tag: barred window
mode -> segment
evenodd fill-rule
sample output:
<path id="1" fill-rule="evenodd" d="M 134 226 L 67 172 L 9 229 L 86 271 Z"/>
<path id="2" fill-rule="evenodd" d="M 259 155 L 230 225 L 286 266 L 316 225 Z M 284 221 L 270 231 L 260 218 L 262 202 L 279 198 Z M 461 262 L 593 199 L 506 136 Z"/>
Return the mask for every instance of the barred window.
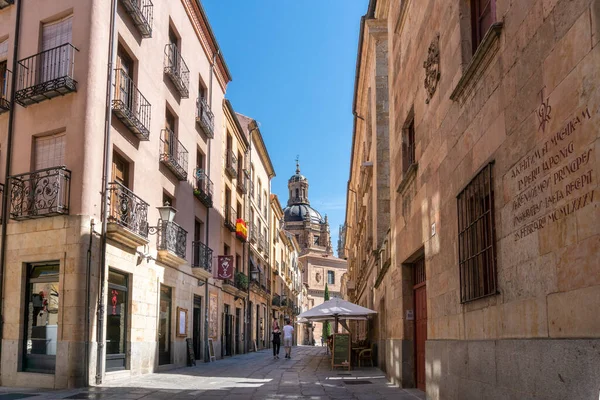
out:
<path id="1" fill-rule="evenodd" d="M 490 163 L 479 172 L 457 197 L 458 219 L 458 243 L 461 303 L 496 294 L 497 290 L 494 207 L 493 174 L 493 163 Z"/>

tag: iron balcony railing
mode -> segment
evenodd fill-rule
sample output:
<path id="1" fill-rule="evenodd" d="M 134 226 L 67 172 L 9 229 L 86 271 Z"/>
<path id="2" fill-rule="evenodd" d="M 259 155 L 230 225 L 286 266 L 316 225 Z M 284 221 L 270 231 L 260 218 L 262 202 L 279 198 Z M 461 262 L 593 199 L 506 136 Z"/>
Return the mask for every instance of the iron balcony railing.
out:
<path id="1" fill-rule="evenodd" d="M 263 234 L 259 233 L 258 236 L 258 246 L 259 250 L 260 250 L 264 249 L 265 239 Z"/>
<path id="2" fill-rule="evenodd" d="M 282 307 L 286 307 L 288 305 L 288 301 L 289 301 L 286 296 L 287 295 L 283 295 L 281 298 L 281 305 Z"/>
<path id="3" fill-rule="evenodd" d="M 167 128 L 164 128 L 161 132 L 161 146 L 160 161 L 174 173 L 178 180 L 183 181 L 187 179 L 188 156 L 188 152 L 178 139 L 174 132 Z"/>
<path id="4" fill-rule="evenodd" d="M 265 201 L 265 204 L 263 206 L 263 214 L 266 218 L 267 214 L 267 205 Z"/>
<path id="5" fill-rule="evenodd" d="M 10 218 L 17 220 L 29 219 L 36 218 L 59 215 L 65 215 L 69 213 L 70 184 L 71 172 L 64 166 L 59 166 L 11 176 L 9 177 L 10 187 L 9 197 L 10 205 Z"/>
<path id="6" fill-rule="evenodd" d="M 0 0 L 0 9 L 3 9 L 13 4 L 14 4 L 14 0 Z"/>
<path id="7" fill-rule="evenodd" d="M 202 268 L 208 272 L 212 272 L 212 260 L 213 250 L 203 243 L 199 241 L 193 241 L 192 244 L 193 259 L 192 266 L 194 268 Z"/>
<path id="8" fill-rule="evenodd" d="M 236 230 L 236 210 L 232 207 L 226 207 L 224 212 L 225 216 L 225 222 L 224 220 L 225 225 L 230 231 L 235 232 Z"/>
<path id="9" fill-rule="evenodd" d="M 69 43 L 50 49 L 46 50 L 18 61 L 17 74 L 17 85 L 15 95 L 15 101 L 23 107 L 56 97 L 65 95 L 69 93 L 77 90 L 77 82 L 74 78 L 75 60 L 75 54 L 79 50 Z"/>
<path id="10" fill-rule="evenodd" d="M 158 250 L 166 250 L 174 254 L 183 259 L 186 259 L 186 254 L 187 232 L 180 226 L 174 222 L 160 221 L 158 229 L 158 241 L 157 246 Z"/>
<path id="11" fill-rule="evenodd" d="M 144 38 L 148 38 L 152 37 L 153 9 L 153 3 L 149 0 L 121 0 L 124 7 L 130 15 L 140 34 Z"/>
<path id="12" fill-rule="evenodd" d="M 274 294 L 272 298 L 272 306 L 280 307 L 281 305 L 281 298 L 278 294 Z"/>
<path id="13" fill-rule="evenodd" d="M 249 189 L 250 198 L 254 199 L 254 192 L 255 194 L 254 186 L 254 182 L 250 180 Z"/>
<path id="14" fill-rule="evenodd" d="M 148 219 L 147 221 L 149 203 L 147 203 L 125 186 L 118 182 L 112 182 L 108 184 L 109 198 L 109 212 L 108 223 L 115 223 L 144 238 L 148 239 Z"/>
<path id="15" fill-rule="evenodd" d="M 149 140 L 151 115 L 151 105 L 139 90 L 133 81 L 123 69 L 115 69 L 114 99 L 112 101 L 112 108 L 114 113 L 123 123 L 127 127 L 141 140 L 145 141 Z"/>
<path id="16" fill-rule="evenodd" d="M 271 280 L 269 279 L 267 279 L 266 286 L 266 292 L 269 294 L 271 294 Z"/>
<path id="17" fill-rule="evenodd" d="M 164 73 L 167 74 L 179 92 L 182 98 L 189 98 L 189 69 L 184 61 L 176 44 L 170 43 L 165 46 Z"/>
<path id="18" fill-rule="evenodd" d="M 250 240 L 252 242 L 256 242 L 257 240 L 257 229 L 255 225 L 250 222 L 248 224 L 248 228 Z"/>
<path id="19" fill-rule="evenodd" d="M 196 185 L 194 189 L 194 196 L 200 200 L 205 206 L 209 208 L 213 206 L 213 202 L 212 198 L 213 194 L 213 182 L 209 179 L 207 175 L 202 168 L 195 171 L 195 181 Z"/>
<path id="20" fill-rule="evenodd" d="M 0 65 L 0 114 L 1 114 L 10 110 L 10 101 L 9 97 L 10 89 L 9 85 L 11 80 L 11 72 L 7 68 L 7 62 L 1 62 Z"/>
<path id="21" fill-rule="evenodd" d="M 233 178 L 237 176 L 237 158 L 234 153 L 231 149 L 227 149 L 226 158 L 226 164 L 225 168 L 227 173 Z"/>
<path id="22" fill-rule="evenodd" d="M 241 193 L 246 194 L 247 192 L 247 184 L 248 180 L 246 176 L 243 174 L 239 174 L 237 178 L 237 185 L 238 191 L 239 189 Z"/>
<path id="23" fill-rule="evenodd" d="M 204 97 L 198 97 L 196 104 L 196 123 L 198 123 L 208 138 L 214 138 L 214 115 Z"/>

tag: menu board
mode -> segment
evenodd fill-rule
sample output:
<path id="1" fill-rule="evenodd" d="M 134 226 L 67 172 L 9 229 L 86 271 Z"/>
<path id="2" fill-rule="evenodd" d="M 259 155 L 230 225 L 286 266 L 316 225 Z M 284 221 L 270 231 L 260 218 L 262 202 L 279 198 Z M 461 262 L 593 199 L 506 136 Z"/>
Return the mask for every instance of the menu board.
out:
<path id="1" fill-rule="evenodd" d="M 350 343 L 350 335 L 346 333 L 337 333 L 333 335 L 332 364 L 332 368 L 339 367 L 344 367 L 350 369 L 351 365 L 350 360 L 351 360 Z"/>

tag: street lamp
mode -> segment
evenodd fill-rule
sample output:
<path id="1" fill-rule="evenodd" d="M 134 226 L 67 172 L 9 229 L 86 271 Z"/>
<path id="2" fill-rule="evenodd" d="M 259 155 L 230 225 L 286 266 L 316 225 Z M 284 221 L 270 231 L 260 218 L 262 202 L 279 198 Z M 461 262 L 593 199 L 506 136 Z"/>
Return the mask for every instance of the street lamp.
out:
<path id="1" fill-rule="evenodd" d="M 157 233 L 162 226 L 162 222 L 172 223 L 177 212 L 177 211 L 174 207 L 173 208 L 167 200 L 163 206 L 157 207 L 159 214 L 159 219 L 156 226 L 152 226 L 148 227 L 148 233 L 152 235 Z"/>

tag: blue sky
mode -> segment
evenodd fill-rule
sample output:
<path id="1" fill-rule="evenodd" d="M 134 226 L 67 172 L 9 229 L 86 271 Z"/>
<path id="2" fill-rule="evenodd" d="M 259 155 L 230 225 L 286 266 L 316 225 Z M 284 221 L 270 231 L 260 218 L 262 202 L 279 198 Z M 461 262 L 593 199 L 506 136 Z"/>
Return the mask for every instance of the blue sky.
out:
<path id="1" fill-rule="evenodd" d="M 201 0 L 233 78 L 226 93 L 235 110 L 258 121 L 277 175 L 272 182 L 272 192 L 277 194 L 284 208 L 287 201 L 287 181 L 294 172 L 296 155 L 300 158 L 301 172 L 310 180 L 309 197 L 313 207 L 329 217 L 333 248 L 337 250 L 338 226 L 344 222 L 346 193 L 352 134 L 352 101 L 360 17 L 367 11 L 368 0 Z"/>

